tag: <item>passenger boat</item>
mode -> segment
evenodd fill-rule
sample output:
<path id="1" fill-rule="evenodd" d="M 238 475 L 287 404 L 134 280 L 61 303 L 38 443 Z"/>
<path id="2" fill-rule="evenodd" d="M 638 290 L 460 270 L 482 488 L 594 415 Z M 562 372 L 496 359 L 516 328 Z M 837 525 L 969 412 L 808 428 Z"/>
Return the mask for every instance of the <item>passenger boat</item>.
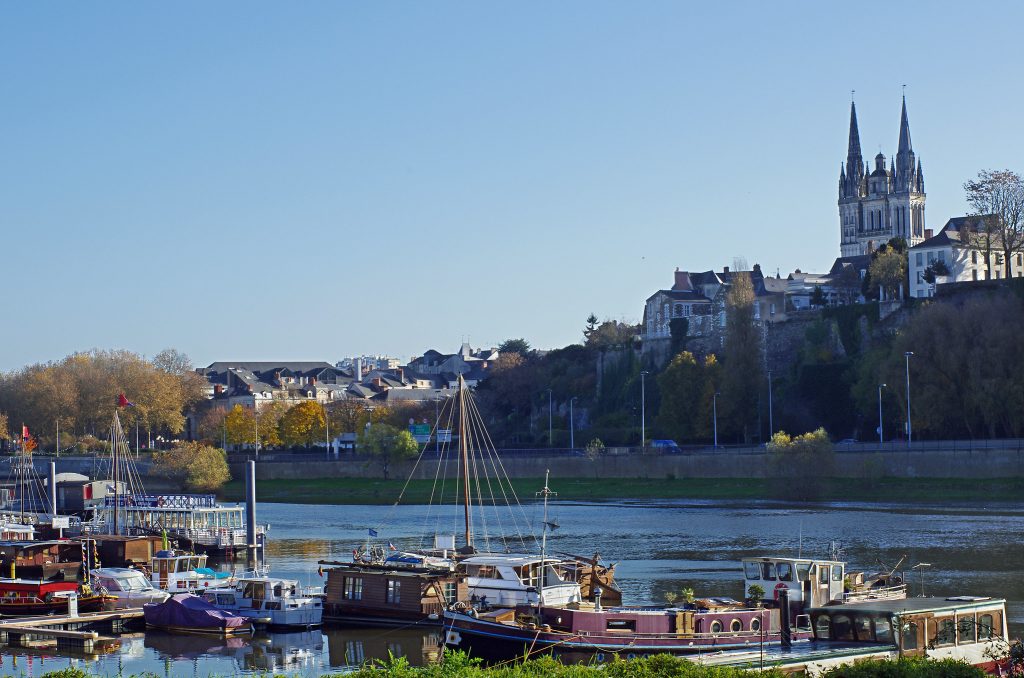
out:
<path id="1" fill-rule="evenodd" d="M 67 613 L 69 609 L 69 595 L 76 595 L 79 612 L 99 612 L 111 598 L 75 581 L 52 581 L 29 579 L 0 579 L 0 616 L 29 616 Z"/>
<path id="2" fill-rule="evenodd" d="M 215 607 L 200 597 L 186 593 L 178 593 L 161 603 L 144 604 L 143 610 L 146 626 L 175 633 L 224 636 L 244 635 L 252 633 L 252 624 L 250 619 Z"/>
<path id="3" fill-rule="evenodd" d="M 234 586 L 207 589 L 202 595 L 207 602 L 216 607 L 274 627 L 308 627 L 318 626 L 322 623 L 323 607 L 322 597 L 311 591 L 303 589 L 296 580 L 263 577 L 239 578 Z"/>
<path id="4" fill-rule="evenodd" d="M 787 647 L 780 645 L 767 648 L 762 657 L 751 651 L 705 655 L 695 660 L 703 664 L 744 667 L 761 662 L 765 666 L 776 666 L 786 673 L 814 675 L 832 667 L 868 659 L 893 659 L 901 657 L 922 657 L 963 661 L 991 673 L 998 673 L 1009 644 L 1004 599 L 970 596 L 954 596 L 945 598 L 935 597 L 873 599 L 838 602 L 808 609 L 813 637 Z"/>
<path id="5" fill-rule="evenodd" d="M 231 583 L 231 575 L 227 572 L 217 572 L 207 566 L 207 555 L 191 553 L 180 550 L 169 549 L 158 551 L 151 560 L 151 581 L 158 588 L 172 592 L 199 592 L 205 589 L 221 587 Z"/>
<path id="6" fill-rule="evenodd" d="M 621 592 L 614 583 L 614 566 L 602 566 L 598 559 L 552 558 L 546 552 L 547 532 L 552 525 L 547 516 L 547 499 L 554 494 L 546 486 L 538 495 L 544 497 L 543 535 L 539 538 L 534 534 L 524 535 L 519 529 L 530 524 L 492 447 L 487 447 L 488 435 L 465 382 L 461 379 L 457 398 L 449 399 L 438 418 L 458 419 L 457 452 L 446 444 L 438 450 L 435 496 L 444 494 L 443 474 L 451 465 L 461 470 L 454 484 L 465 527 L 462 544 L 457 548 L 454 534 L 434 534 L 432 549 L 401 551 L 389 542 L 388 547 L 365 545 L 355 550 L 352 562 L 320 561 L 329 568 L 324 619 L 343 623 L 376 624 L 440 623 L 444 608 L 457 601 L 472 603 L 479 601 L 507 605 L 532 604 L 542 600 L 555 606 L 583 601 L 599 590 L 611 600 L 621 602 Z M 511 518 L 516 535 L 488 534 L 488 526 L 501 526 Z M 488 488 L 490 497 L 482 497 L 480 488 Z M 369 529 L 369 536 L 377 537 L 377 529 Z"/>
<path id="7" fill-rule="evenodd" d="M 166 601 L 171 594 L 154 586 L 142 571 L 131 568 L 110 567 L 90 569 L 90 578 L 93 588 L 97 591 L 114 599 L 105 606 L 109 609 L 139 608 L 148 603 L 158 603 Z"/>

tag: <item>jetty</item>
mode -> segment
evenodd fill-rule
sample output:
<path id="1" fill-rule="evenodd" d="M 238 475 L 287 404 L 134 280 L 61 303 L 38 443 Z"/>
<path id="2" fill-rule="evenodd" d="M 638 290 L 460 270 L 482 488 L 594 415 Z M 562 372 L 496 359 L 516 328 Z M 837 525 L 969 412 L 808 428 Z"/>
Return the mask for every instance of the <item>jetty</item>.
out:
<path id="1" fill-rule="evenodd" d="M 10 646 L 27 646 L 39 640 L 55 640 L 57 648 L 88 653 L 92 652 L 97 644 L 114 640 L 110 636 L 101 634 L 120 634 L 127 627 L 142 620 L 144 611 L 140 608 L 131 608 L 115 611 L 58 616 L 9 618 L 0 620 L 0 643 Z"/>

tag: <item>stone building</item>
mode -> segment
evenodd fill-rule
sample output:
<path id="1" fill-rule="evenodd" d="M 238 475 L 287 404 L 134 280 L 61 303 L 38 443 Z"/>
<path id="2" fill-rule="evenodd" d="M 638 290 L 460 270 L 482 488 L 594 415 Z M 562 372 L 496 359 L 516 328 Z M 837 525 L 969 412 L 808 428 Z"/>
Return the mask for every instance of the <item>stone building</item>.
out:
<path id="1" fill-rule="evenodd" d="M 845 166 L 841 165 L 839 181 L 838 199 L 841 239 L 841 255 L 845 257 L 868 254 L 893 237 L 902 236 L 911 247 L 921 242 L 927 237 L 925 230 L 925 196 L 922 163 L 913 152 L 905 97 L 903 98 L 897 154 L 886 169 L 886 157 L 881 152 L 876 156 L 873 171 L 862 156 L 855 104 L 851 103 L 848 154 Z"/>

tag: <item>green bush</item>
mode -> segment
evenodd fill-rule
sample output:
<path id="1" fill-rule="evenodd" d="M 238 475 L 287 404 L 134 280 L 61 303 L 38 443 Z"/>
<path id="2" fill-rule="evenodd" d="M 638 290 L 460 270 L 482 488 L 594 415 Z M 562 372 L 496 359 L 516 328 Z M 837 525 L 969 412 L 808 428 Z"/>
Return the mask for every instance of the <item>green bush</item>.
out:
<path id="1" fill-rule="evenodd" d="M 821 678 L 983 678 L 987 674 L 979 668 L 960 661 L 951 659 L 931 660 L 924 658 L 902 658 L 898 660 L 869 660 L 846 666 L 835 667 L 821 674 Z"/>

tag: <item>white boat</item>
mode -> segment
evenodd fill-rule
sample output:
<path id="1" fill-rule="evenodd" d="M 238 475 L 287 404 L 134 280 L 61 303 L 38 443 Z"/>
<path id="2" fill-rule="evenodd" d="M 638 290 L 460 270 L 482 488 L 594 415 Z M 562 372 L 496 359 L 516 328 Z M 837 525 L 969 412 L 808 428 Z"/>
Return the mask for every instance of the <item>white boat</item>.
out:
<path id="1" fill-rule="evenodd" d="M 130 568 L 109 567 L 92 569 L 90 575 L 92 586 L 99 592 L 117 598 L 111 605 L 112 609 L 139 608 L 148 603 L 163 603 L 171 594 L 158 588 L 148 579 L 142 571 Z"/>
<path id="2" fill-rule="evenodd" d="M 157 587 L 172 593 L 193 592 L 200 592 L 206 589 L 229 586 L 234 582 L 229 572 L 217 572 L 207 567 L 207 555 L 197 554 L 176 550 L 163 550 L 156 553 L 151 562 L 151 581 Z"/>
<path id="3" fill-rule="evenodd" d="M 234 586 L 208 589 L 202 594 L 205 600 L 219 609 L 250 618 L 254 621 L 278 627 L 308 627 L 321 625 L 324 601 L 320 595 L 310 595 L 294 580 L 262 576 L 238 579 Z"/>
<path id="4" fill-rule="evenodd" d="M 460 564 L 465 567 L 468 591 L 471 601 L 478 602 L 485 607 L 513 607 L 519 605 L 531 605 L 564 606 L 582 601 L 580 584 L 568 577 L 562 568 L 563 562 L 556 559 L 530 555 L 510 554 L 485 554 L 466 558 Z"/>

